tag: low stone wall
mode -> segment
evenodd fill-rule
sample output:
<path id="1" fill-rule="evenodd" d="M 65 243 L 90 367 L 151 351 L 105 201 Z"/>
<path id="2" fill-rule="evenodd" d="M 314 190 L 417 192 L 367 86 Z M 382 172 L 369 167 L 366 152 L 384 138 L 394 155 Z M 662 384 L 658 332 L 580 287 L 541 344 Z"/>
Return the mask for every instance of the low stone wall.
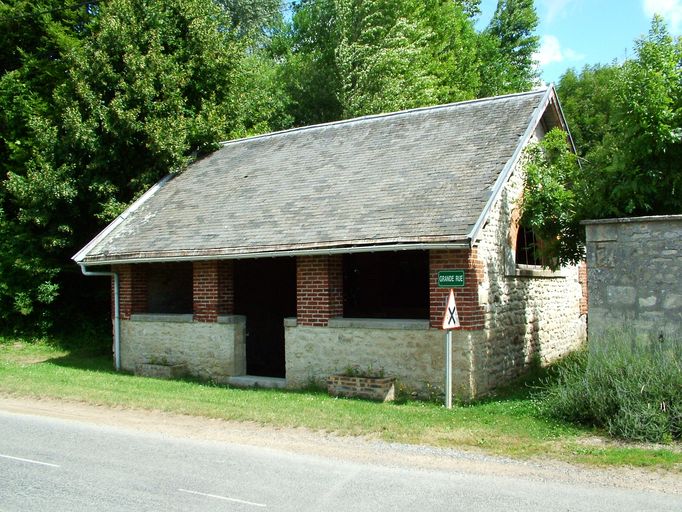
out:
<path id="1" fill-rule="evenodd" d="M 349 367 L 356 366 L 360 368 L 383 368 L 386 376 L 397 378 L 400 384 L 421 392 L 427 392 L 431 389 L 443 390 L 445 365 L 445 335 L 442 330 L 429 328 L 429 321 L 345 319 L 331 319 L 327 327 L 297 326 L 295 319 L 286 319 L 285 324 L 285 349 L 287 386 L 292 387 L 302 387 L 310 381 L 324 381 L 332 374 L 341 373 Z M 474 348 L 484 336 L 483 331 L 453 331 L 453 393 L 457 396 L 469 398 L 475 390 L 473 363 Z"/>
<path id="2" fill-rule="evenodd" d="M 245 374 L 245 317 L 237 315 L 219 317 L 217 323 L 192 322 L 192 315 L 145 315 L 134 315 L 128 320 L 121 320 L 121 361 L 123 370 L 134 371 L 140 364 L 185 365 L 189 374 L 201 378 L 224 382 L 231 376 Z"/>
<path id="3" fill-rule="evenodd" d="M 653 337 L 679 335 L 682 329 L 682 215 L 613 219 L 585 222 L 587 247 L 589 302 L 589 333 L 591 339 L 611 330 L 630 328 Z"/>

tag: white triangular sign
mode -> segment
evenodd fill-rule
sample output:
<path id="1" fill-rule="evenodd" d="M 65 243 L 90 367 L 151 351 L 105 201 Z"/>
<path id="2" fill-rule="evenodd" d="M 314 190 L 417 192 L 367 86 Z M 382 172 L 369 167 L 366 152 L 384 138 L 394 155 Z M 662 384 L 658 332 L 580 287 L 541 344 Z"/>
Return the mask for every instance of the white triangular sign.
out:
<path id="1" fill-rule="evenodd" d="M 457 312 L 455 300 L 454 293 L 453 289 L 450 289 L 450 293 L 445 313 L 443 320 L 442 328 L 446 330 L 455 328 L 460 327 L 460 324 Z"/>

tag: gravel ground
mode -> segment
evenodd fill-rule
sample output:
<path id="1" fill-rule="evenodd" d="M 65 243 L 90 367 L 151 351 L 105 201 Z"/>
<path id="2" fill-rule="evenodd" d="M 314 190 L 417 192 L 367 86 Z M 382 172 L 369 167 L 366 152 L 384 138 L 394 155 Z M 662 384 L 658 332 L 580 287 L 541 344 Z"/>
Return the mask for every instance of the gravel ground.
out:
<path id="1" fill-rule="evenodd" d="M 361 463 L 368 463 L 400 468 L 405 467 L 446 470 L 450 469 L 476 474 L 523 477 L 540 480 L 647 491 L 653 491 L 682 496 L 682 473 L 624 467 L 604 469 L 578 466 L 552 460 L 518 460 L 487 455 L 480 452 L 383 442 L 363 437 L 338 436 L 332 433 L 316 432 L 300 428 L 277 428 L 256 424 L 195 417 L 154 411 L 113 408 L 59 400 L 22 398 L 0 395 L 0 410 L 17 413 L 58 418 L 155 433 L 174 438 L 186 438 L 263 447 L 289 452 L 331 458 L 340 458 Z"/>

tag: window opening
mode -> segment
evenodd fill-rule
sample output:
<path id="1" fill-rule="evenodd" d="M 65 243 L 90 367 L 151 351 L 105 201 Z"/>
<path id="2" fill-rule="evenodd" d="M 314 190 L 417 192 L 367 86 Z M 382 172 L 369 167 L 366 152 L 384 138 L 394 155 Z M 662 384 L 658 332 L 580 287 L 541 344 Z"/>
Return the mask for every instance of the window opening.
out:
<path id="1" fill-rule="evenodd" d="M 429 259 L 427 251 L 404 251 L 398 252 L 359 253 L 344 255 L 343 267 L 344 317 L 349 318 L 425 319 L 429 317 Z"/>
<path id="2" fill-rule="evenodd" d="M 542 266 L 545 267 L 549 266 L 549 261 L 542 256 L 540 250 L 542 246 L 542 240 L 539 239 L 531 228 L 520 226 L 517 233 L 516 248 L 516 265 Z"/>
<path id="3" fill-rule="evenodd" d="M 173 263 L 151 264 L 147 270 L 147 292 L 148 312 L 159 314 L 191 314 L 193 310 L 193 270 L 191 262 L 182 262 L 180 263 Z"/>

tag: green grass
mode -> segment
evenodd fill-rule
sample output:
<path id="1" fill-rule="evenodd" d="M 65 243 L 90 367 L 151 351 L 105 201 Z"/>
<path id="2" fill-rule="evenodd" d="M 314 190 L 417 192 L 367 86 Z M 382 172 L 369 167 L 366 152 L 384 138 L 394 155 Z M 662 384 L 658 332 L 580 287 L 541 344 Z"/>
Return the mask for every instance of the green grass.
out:
<path id="1" fill-rule="evenodd" d="M 28 342 L 0 337 L 0 392 L 14 396 L 41 397 L 136 409 L 150 409 L 210 418 L 254 422 L 275 427 L 300 427 L 345 435 L 361 435 L 393 442 L 426 444 L 435 446 L 482 450 L 488 453 L 519 458 L 544 457 L 594 465 L 630 465 L 682 471 L 682 452 L 679 444 L 649 449 L 638 446 L 618 445 L 595 449 L 585 444 L 597 434 L 594 430 L 584 429 L 540 416 L 528 386 L 522 383 L 503 391 L 496 397 L 469 404 L 458 404 L 450 411 L 435 403 L 407 401 L 401 404 L 382 404 L 357 400 L 331 398 L 321 391 L 288 391 L 257 389 L 243 390 L 193 381 L 167 381 L 138 377 L 113 371 L 110 356 L 101 349 L 75 348 L 65 349 L 45 341 Z"/>

